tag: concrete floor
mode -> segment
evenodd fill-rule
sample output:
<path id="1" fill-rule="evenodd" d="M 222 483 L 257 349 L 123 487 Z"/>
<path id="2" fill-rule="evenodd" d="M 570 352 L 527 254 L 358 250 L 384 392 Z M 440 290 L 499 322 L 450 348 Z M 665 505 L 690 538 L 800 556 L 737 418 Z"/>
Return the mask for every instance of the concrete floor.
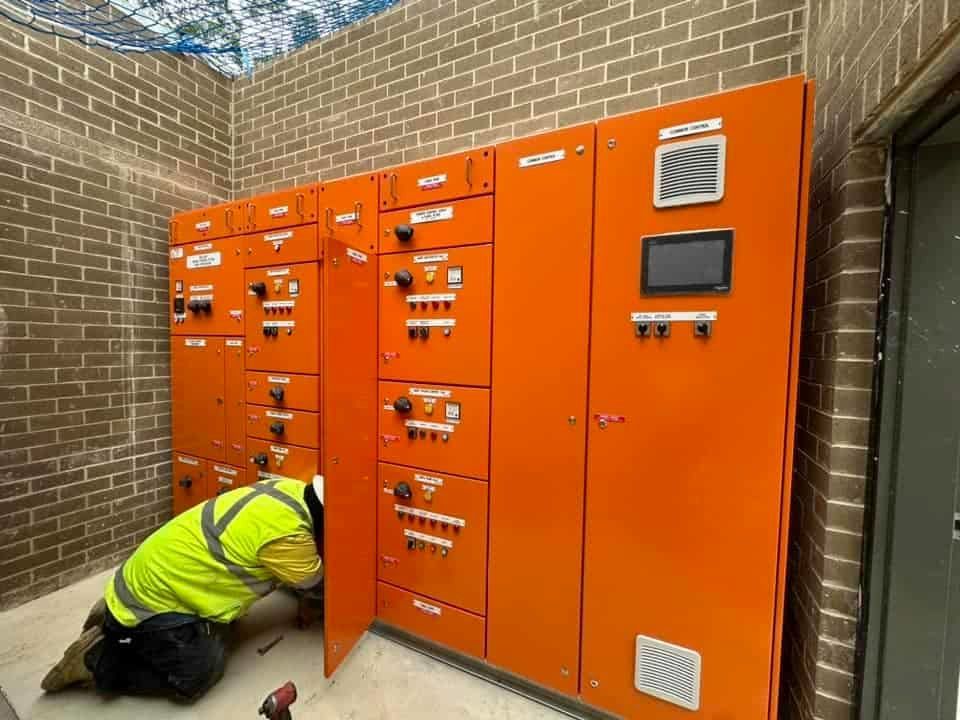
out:
<path id="1" fill-rule="evenodd" d="M 110 573 L 96 576 L 0 615 L 0 684 L 23 720 L 70 719 L 74 720 L 165 719 L 256 718 L 259 705 L 267 693 L 291 679 L 297 684 L 300 696 L 292 711 L 295 720 L 410 720 L 462 718 L 466 720 L 556 720 L 567 717 L 374 635 L 366 635 L 330 682 L 323 678 L 321 629 L 297 630 L 293 624 L 296 602 L 284 593 L 276 593 L 257 605 L 237 626 L 238 643 L 231 654 L 224 679 L 196 704 L 182 707 L 163 699 L 103 698 L 91 691 L 79 689 L 45 696 L 39 686 L 40 680 L 76 636 L 90 606 L 100 594 Z M 282 633 L 285 638 L 263 657 L 255 649 Z"/>

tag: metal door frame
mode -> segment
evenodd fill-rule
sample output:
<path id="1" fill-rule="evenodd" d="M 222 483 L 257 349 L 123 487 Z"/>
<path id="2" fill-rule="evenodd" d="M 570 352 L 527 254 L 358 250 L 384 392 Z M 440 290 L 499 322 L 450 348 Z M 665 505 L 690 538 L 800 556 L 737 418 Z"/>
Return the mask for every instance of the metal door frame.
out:
<path id="1" fill-rule="evenodd" d="M 903 350 L 902 310 L 906 305 L 911 228 L 910 214 L 914 204 L 914 177 L 915 155 L 921 143 L 945 124 L 960 115 L 960 80 L 960 75 L 949 82 L 925 107 L 921 109 L 892 137 L 888 146 L 885 212 L 881 261 L 881 279 L 878 299 L 872 407 L 863 537 L 860 611 L 858 620 L 855 680 L 859 720 L 874 720 L 878 717 L 883 686 L 882 668 L 888 624 L 888 590 L 893 527 L 892 522 L 895 509 Z"/>

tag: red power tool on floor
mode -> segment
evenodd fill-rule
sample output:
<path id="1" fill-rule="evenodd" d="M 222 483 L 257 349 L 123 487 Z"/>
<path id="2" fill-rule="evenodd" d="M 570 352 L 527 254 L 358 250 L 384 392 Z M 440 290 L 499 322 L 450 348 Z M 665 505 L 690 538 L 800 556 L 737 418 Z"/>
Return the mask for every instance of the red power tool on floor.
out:
<path id="1" fill-rule="evenodd" d="M 268 695 L 259 708 L 259 715 L 265 716 L 267 720 L 292 720 L 292 716 L 289 708 L 297 700 L 297 689 L 293 682 L 289 681 L 282 686 Z"/>

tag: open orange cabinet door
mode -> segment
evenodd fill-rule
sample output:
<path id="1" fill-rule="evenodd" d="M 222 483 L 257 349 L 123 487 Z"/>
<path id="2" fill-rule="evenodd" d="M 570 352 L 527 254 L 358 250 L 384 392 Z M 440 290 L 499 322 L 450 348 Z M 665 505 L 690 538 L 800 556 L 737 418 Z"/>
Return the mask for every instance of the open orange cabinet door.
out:
<path id="1" fill-rule="evenodd" d="M 375 618 L 376 487 L 377 375 L 377 306 L 378 292 L 376 256 L 328 238 L 323 241 L 323 370 L 322 382 L 323 406 L 324 532 L 325 595 L 325 676 L 330 677 Z"/>

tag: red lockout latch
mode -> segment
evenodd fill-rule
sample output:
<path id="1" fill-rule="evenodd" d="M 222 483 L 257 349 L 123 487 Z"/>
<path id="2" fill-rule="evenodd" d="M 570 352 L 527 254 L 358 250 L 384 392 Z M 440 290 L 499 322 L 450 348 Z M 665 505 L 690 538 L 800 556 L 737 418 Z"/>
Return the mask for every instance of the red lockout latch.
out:
<path id="1" fill-rule="evenodd" d="M 626 416 L 601 413 L 596 413 L 594 416 L 595 420 L 606 424 L 613 423 L 622 423 L 626 422 Z"/>

